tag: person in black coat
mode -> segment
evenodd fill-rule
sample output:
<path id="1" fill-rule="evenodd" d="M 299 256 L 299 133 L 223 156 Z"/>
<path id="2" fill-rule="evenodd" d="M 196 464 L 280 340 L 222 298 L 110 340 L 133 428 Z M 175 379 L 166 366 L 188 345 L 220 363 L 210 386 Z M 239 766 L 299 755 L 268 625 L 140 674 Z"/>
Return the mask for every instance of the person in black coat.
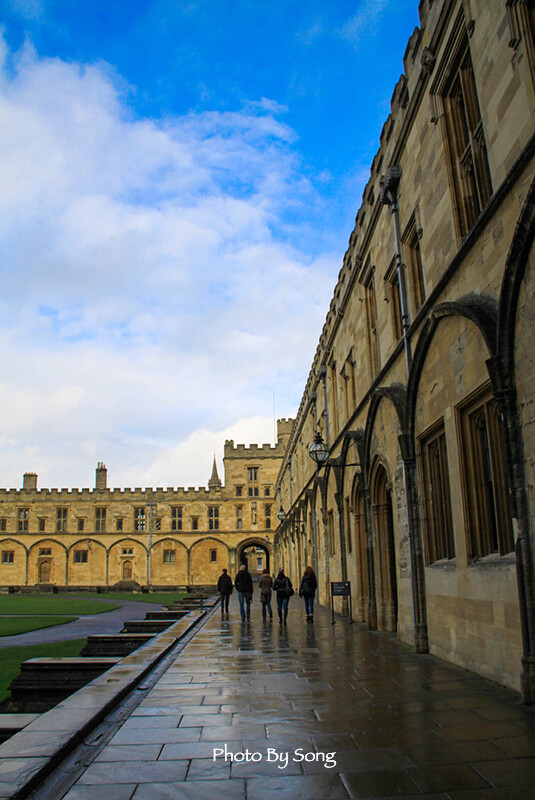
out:
<path id="1" fill-rule="evenodd" d="M 317 581 L 315 573 L 311 566 L 307 566 L 304 572 L 300 585 L 299 592 L 299 596 L 304 599 L 306 616 L 307 621 L 313 621 L 313 611 L 314 599 L 317 587 Z"/>
<path id="2" fill-rule="evenodd" d="M 244 563 L 240 568 L 235 580 L 235 586 L 238 592 L 238 596 L 240 608 L 240 612 L 242 620 L 250 617 L 250 609 L 253 592 L 253 585 L 252 578 Z"/>
<path id="3" fill-rule="evenodd" d="M 294 593 L 290 578 L 285 575 L 283 569 L 281 568 L 278 573 L 273 585 L 273 589 L 276 593 L 277 599 L 277 605 L 279 621 L 282 623 L 286 624 L 287 620 L 289 599 Z"/>
<path id="4" fill-rule="evenodd" d="M 222 573 L 218 580 L 217 589 L 221 598 L 221 613 L 227 612 L 228 614 L 230 596 L 233 591 L 233 586 L 231 578 L 228 574 L 227 569 L 223 568 Z"/>

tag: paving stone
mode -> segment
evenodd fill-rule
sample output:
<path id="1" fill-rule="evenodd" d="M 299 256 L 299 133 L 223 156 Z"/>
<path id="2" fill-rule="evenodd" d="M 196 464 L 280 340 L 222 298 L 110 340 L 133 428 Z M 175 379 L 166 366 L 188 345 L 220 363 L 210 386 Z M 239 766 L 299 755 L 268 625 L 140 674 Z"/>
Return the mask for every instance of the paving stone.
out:
<path id="1" fill-rule="evenodd" d="M 158 744 L 189 742 L 195 742 L 199 741 L 202 729 L 200 728 L 187 728 L 183 729 L 173 728 L 156 728 L 146 729 L 142 727 L 138 727 L 127 729 L 123 727 L 118 732 L 111 740 L 110 744 L 118 744 L 123 745 L 130 744 L 134 745 L 148 743 Z"/>
<path id="2" fill-rule="evenodd" d="M 104 784 L 98 786 L 98 792 L 102 800 L 130 800 L 136 788 L 136 784 Z M 78 784 L 69 791 L 61 800 L 95 800 L 95 787 L 87 785 L 86 786 Z"/>
<path id="3" fill-rule="evenodd" d="M 123 762 L 103 763 L 93 763 L 86 770 L 77 783 L 84 785 L 92 785 L 130 783 L 145 783 L 181 781 L 185 779 L 189 762 L 185 761 L 148 762 L 127 761 Z"/>
<path id="4" fill-rule="evenodd" d="M 275 778 L 267 777 L 247 779 L 247 800 L 309 800 L 338 800 L 349 796 L 345 787 L 338 775 L 320 776 L 313 776 L 279 777 Z"/>
<path id="5" fill-rule="evenodd" d="M 138 787 L 133 796 L 132 800 L 212 800 L 223 797 L 227 800 L 245 800 L 246 796 L 245 781 L 237 779 L 222 781 L 215 780 L 211 781 L 187 781 L 183 783 L 157 783 L 150 785 L 145 784 Z"/>
<path id="6" fill-rule="evenodd" d="M 107 745 L 99 754 L 94 762 L 138 761 L 153 761 L 157 760 L 162 749 L 162 745 L 158 744 L 152 745 L 142 744 L 144 745 Z"/>

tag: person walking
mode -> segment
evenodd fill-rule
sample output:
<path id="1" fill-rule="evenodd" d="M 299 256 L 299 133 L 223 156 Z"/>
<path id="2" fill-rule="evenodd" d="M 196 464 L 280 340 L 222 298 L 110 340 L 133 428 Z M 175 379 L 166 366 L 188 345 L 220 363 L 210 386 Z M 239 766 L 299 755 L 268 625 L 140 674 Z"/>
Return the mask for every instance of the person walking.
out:
<path id="1" fill-rule="evenodd" d="M 260 600 L 262 608 L 262 614 L 263 620 L 267 620 L 267 613 L 269 613 L 270 620 L 273 616 L 271 602 L 271 598 L 273 583 L 272 577 L 271 576 L 266 568 L 264 568 L 258 582 L 260 593 Z"/>
<path id="2" fill-rule="evenodd" d="M 247 569 L 247 564 L 242 564 L 235 579 L 235 586 L 238 592 L 238 595 L 241 617 L 244 621 L 246 617 L 250 619 L 250 609 L 253 592 L 253 585 L 252 578 Z"/>
<path id="3" fill-rule="evenodd" d="M 317 587 L 317 581 L 315 573 L 311 566 L 307 566 L 302 577 L 299 590 L 299 596 L 304 599 L 306 617 L 307 621 L 313 622 L 313 613 L 314 599 Z"/>
<path id="4" fill-rule="evenodd" d="M 294 592 L 290 578 L 285 575 L 283 568 L 280 568 L 276 579 L 273 584 L 273 588 L 277 596 L 277 603 L 278 615 L 280 623 L 286 624 L 287 620 L 289 599 L 294 593 Z"/>
<path id="5" fill-rule="evenodd" d="M 220 595 L 221 601 L 221 614 L 223 615 L 224 612 L 228 613 L 230 596 L 233 591 L 233 587 L 232 580 L 228 574 L 227 569 L 223 568 L 222 573 L 217 582 L 217 589 Z"/>

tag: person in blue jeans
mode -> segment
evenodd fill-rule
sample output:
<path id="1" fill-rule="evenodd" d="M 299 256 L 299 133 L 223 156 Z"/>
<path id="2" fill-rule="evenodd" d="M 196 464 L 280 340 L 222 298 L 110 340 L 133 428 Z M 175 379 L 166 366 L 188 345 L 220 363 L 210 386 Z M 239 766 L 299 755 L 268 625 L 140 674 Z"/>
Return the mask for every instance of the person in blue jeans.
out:
<path id="1" fill-rule="evenodd" d="M 242 564 L 235 579 L 235 586 L 238 592 L 240 612 L 242 620 L 250 617 L 250 609 L 253 592 L 253 585 L 252 578 L 247 569 L 247 564 Z"/>
<path id="2" fill-rule="evenodd" d="M 264 568 L 258 582 L 260 593 L 260 600 L 262 607 L 262 616 L 265 621 L 267 618 L 267 614 L 269 613 L 270 620 L 273 616 L 271 601 L 271 597 L 273 584 L 273 580 L 266 567 Z"/>
<path id="3" fill-rule="evenodd" d="M 281 568 L 273 584 L 273 588 L 277 596 L 277 605 L 279 622 L 286 624 L 287 620 L 289 599 L 294 593 L 294 592 L 290 578 L 284 574 L 283 568 Z"/>
<path id="4" fill-rule="evenodd" d="M 317 581 L 315 573 L 311 566 L 306 566 L 300 585 L 299 592 L 299 596 L 304 599 L 306 617 L 307 621 L 313 622 L 313 613 L 314 599 L 317 587 Z"/>

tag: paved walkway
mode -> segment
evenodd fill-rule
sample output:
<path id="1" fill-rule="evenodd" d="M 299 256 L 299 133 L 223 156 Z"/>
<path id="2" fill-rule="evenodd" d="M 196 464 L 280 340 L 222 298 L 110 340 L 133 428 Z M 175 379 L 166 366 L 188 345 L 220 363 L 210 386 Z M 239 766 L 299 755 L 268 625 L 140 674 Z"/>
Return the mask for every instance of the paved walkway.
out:
<path id="1" fill-rule="evenodd" d="M 253 603 L 253 619 L 242 624 L 234 596 L 229 619 L 217 610 L 110 739 L 89 764 L 75 785 L 63 795 L 64 800 L 168 800 L 335 800 L 339 798 L 409 798 L 425 796 L 429 800 L 528 800 L 535 797 L 535 713 L 520 707 L 517 696 L 429 656 L 419 656 L 399 645 L 394 636 L 369 632 L 359 625 L 340 620 L 332 627 L 329 612 L 318 608 L 314 625 L 305 622 L 302 600 L 292 599 L 287 629 L 275 621 L 262 623 L 259 605 Z"/>
<path id="2" fill-rule="evenodd" d="M 143 619 L 148 611 L 155 611 L 161 607 L 157 604 L 127 600 L 110 600 L 106 603 L 113 605 L 120 604 L 120 607 L 111 611 L 90 615 L 82 615 L 77 619 L 65 624 L 9 636 L 0 637 L 0 648 L 14 647 L 24 645 L 37 645 L 84 638 L 90 635 L 111 634 L 120 633 L 124 620 L 137 619 Z M 106 602 L 103 598 L 91 597 L 92 601 Z M 62 616 L 68 616 L 67 612 Z"/>

